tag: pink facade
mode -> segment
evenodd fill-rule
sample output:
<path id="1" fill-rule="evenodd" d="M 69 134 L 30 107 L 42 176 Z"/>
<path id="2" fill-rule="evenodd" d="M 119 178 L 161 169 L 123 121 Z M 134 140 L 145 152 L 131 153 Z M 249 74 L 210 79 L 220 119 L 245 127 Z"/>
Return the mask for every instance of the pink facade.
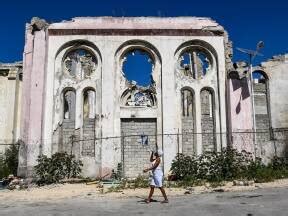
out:
<path id="1" fill-rule="evenodd" d="M 24 59 L 23 64 L 24 74 L 22 99 L 23 97 L 21 123 L 21 140 L 24 142 L 22 148 L 26 149 L 26 154 L 20 152 L 19 166 L 18 170 L 20 175 L 29 175 L 29 173 L 37 163 L 37 158 L 41 150 L 42 140 L 42 127 L 43 121 L 42 121 L 44 101 L 43 99 L 45 74 L 45 66 L 46 44 L 46 30 L 44 29 L 36 30 L 29 26 L 27 26 L 26 35 L 26 41 L 24 51 Z"/>
<path id="2" fill-rule="evenodd" d="M 230 106 L 229 117 L 230 132 L 232 136 L 231 140 L 233 148 L 235 148 L 240 151 L 244 150 L 248 152 L 253 152 L 253 145 L 250 144 L 253 143 L 253 135 L 251 132 L 253 131 L 252 110 L 251 97 L 250 90 L 249 85 L 250 87 L 250 82 L 247 78 L 237 79 L 232 78 L 228 80 L 228 87 L 227 91 L 229 98 L 229 102 L 228 106 Z"/>

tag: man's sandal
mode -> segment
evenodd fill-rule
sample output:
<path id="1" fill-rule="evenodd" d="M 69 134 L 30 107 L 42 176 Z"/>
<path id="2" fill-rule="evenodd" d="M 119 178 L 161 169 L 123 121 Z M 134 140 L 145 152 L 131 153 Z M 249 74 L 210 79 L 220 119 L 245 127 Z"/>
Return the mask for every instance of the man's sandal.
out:
<path id="1" fill-rule="evenodd" d="M 149 204 L 151 201 L 147 199 L 146 199 L 143 201 L 147 204 Z"/>

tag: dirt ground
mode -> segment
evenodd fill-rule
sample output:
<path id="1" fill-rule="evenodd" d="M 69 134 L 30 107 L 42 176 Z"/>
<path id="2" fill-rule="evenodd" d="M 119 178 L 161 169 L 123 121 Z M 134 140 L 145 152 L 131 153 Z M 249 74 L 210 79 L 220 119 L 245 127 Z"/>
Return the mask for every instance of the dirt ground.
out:
<path id="1" fill-rule="evenodd" d="M 107 192 L 107 188 L 104 188 L 104 190 L 95 184 L 89 185 L 83 184 L 61 184 L 51 185 L 40 187 L 31 187 L 27 189 L 23 190 L 0 190 L 0 204 L 20 201 L 27 202 L 25 201 L 33 202 L 46 201 L 44 202 L 54 201 L 58 199 L 75 198 L 89 197 L 90 198 L 102 197 L 106 197 L 110 199 L 138 197 L 147 197 L 150 188 L 138 189 L 129 189 L 121 190 L 117 192 Z M 222 186 L 215 188 L 204 186 L 190 187 L 189 189 L 185 188 L 165 188 L 167 193 L 168 197 L 179 196 L 185 196 L 185 191 L 187 195 L 188 194 L 195 194 L 208 193 L 217 190 L 221 192 L 232 191 L 252 191 L 256 189 L 263 188 L 267 188 L 288 187 L 288 179 L 283 179 L 268 183 L 256 183 L 249 186 L 233 186 L 233 182 L 229 182 Z M 155 195 L 156 197 L 161 195 L 160 190 L 155 190 Z"/>

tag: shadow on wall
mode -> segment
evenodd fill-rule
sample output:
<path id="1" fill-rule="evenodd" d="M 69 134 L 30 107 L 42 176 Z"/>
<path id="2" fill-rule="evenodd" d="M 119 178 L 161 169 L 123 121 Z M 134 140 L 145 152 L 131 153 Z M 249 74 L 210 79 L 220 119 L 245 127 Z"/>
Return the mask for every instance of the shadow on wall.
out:
<path id="1" fill-rule="evenodd" d="M 241 89 L 241 92 L 238 103 L 236 107 L 236 114 L 239 114 L 241 110 L 241 101 L 242 101 L 250 97 L 249 85 L 248 80 L 246 76 L 242 77 L 240 77 L 237 71 L 232 71 L 231 73 L 230 71 L 229 78 L 231 79 L 233 91 L 235 91 L 239 89 Z"/>

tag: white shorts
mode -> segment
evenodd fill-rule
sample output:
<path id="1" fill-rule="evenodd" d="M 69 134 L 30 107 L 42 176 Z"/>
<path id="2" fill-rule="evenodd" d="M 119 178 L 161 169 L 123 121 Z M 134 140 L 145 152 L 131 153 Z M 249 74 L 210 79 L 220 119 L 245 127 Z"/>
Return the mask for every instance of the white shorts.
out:
<path id="1" fill-rule="evenodd" d="M 150 181 L 150 186 L 158 187 L 156 188 L 162 187 L 163 183 L 163 173 L 161 169 L 157 169 L 153 171 L 152 172 L 152 176 L 149 178 L 151 178 Z"/>

